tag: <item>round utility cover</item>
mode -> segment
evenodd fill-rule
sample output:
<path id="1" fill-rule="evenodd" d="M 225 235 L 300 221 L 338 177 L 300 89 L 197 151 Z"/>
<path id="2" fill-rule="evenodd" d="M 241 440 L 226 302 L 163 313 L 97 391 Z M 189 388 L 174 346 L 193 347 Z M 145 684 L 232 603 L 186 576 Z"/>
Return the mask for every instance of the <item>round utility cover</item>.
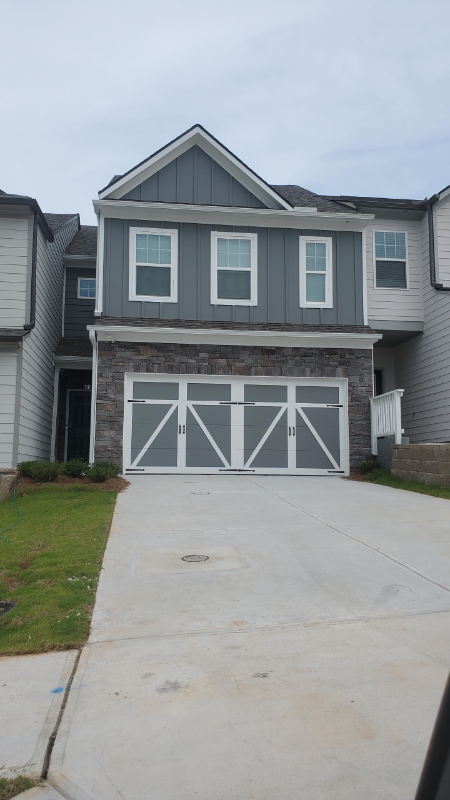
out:
<path id="1" fill-rule="evenodd" d="M 201 562 L 209 560 L 209 557 L 206 555 L 187 555 L 183 557 L 180 559 L 186 562 Z"/>

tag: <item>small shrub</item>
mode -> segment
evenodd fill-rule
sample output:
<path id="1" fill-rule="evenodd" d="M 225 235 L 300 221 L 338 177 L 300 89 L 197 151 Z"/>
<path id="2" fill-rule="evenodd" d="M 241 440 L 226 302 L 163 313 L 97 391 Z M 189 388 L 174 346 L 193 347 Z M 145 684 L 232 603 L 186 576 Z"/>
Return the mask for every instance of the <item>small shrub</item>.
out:
<path id="1" fill-rule="evenodd" d="M 99 483 L 103 482 L 111 478 L 117 477 L 121 472 L 121 466 L 111 461 L 98 461 L 93 464 L 85 468 L 85 474 L 92 482 Z"/>
<path id="2" fill-rule="evenodd" d="M 33 467 L 36 462 L 34 461 L 25 461 L 18 464 L 17 468 L 18 472 L 21 477 L 32 478 L 32 473 Z"/>
<path id="3" fill-rule="evenodd" d="M 72 459 L 62 464 L 62 472 L 66 475 L 76 478 L 82 476 L 88 468 L 88 465 L 83 461 L 79 459 Z"/>
<path id="4" fill-rule="evenodd" d="M 30 478 L 39 482 L 50 482 L 56 480 L 56 479 L 60 472 L 60 465 L 56 462 L 33 461 L 23 462 L 18 466 L 19 476 Z"/>
<path id="5" fill-rule="evenodd" d="M 359 470 L 362 475 L 368 474 L 376 470 L 381 468 L 380 462 L 376 461 L 365 461 L 360 464 Z"/>

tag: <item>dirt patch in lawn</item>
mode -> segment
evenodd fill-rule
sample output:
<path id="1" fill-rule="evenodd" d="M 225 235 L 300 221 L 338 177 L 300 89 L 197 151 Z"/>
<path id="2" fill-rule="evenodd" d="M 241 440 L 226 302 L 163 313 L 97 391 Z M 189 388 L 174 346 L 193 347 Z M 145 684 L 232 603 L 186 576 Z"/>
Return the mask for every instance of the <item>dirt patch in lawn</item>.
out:
<path id="1" fill-rule="evenodd" d="M 122 477 L 111 478 L 101 483 L 94 483 L 84 476 L 75 478 L 63 474 L 59 474 L 55 481 L 48 483 L 44 483 L 25 477 L 20 477 L 16 492 L 17 496 L 23 495 L 29 490 L 51 485 L 63 486 L 65 487 L 86 485 L 98 490 L 122 492 L 131 484 Z"/>

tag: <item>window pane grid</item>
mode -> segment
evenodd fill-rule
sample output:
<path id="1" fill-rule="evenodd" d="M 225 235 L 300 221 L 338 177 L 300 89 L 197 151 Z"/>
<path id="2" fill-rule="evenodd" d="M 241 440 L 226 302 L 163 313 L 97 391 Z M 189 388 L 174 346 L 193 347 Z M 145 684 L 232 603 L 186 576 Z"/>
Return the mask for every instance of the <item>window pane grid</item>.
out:
<path id="1" fill-rule="evenodd" d="M 171 236 L 162 234 L 161 235 L 153 234 L 136 234 L 136 262 L 141 264 L 164 265 L 171 266 Z"/>
<path id="2" fill-rule="evenodd" d="M 402 260 L 406 260 L 406 234 L 403 232 L 389 232 L 375 231 L 375 255 L 377 259 Z"/>
<path id="3" fill-rule="evenodd" d="M 95 299 L 96 295 L 96 278 L 89 279 L 79 278 L 79 298 L 88 299 Z"/>

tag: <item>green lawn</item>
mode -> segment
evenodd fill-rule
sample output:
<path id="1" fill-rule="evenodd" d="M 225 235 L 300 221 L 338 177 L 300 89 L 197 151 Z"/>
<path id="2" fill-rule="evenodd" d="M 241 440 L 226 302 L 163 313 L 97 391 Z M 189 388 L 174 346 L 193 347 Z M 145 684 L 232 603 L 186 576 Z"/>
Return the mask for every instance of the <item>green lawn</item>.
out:
<path id="1" fill-rule="evenodd" d="M 389 486 L 393 488 L 411 491 L 450 500 L 450 487 L 442 487 L 434 484 L 430 484 L 416 481 L 407 481 L 393 475 L 390 470 L 381 468 L 382 469 L 376 469 L 369 473 L 362 476 L 364 480 L 381 485 Z"/>
<path id="2" fill-rule="evenodd" d="M 28 487 L 21 492 L 19 483 L 17 504 L 24 517 L 17 527 L 3 535 L 10 539 L 9 544 L 0 538 L 0 600 L 16 602 L 16 606 L 0 618 L 0 654 L 19 654 L 80 647 L 87 639 L 100 568 L 111 522 L 117 492 L 88 485 L 61 486 L 50 484 Z M 0 530 L 17 521 L 12 502 L 8 500 L 0 504 Z"/>
<path id="3" fill-rule="evenodd" d="M 19 776 L 11 779 L 5 778 L 0 778 L 0 800 L 9 800 L 21 793 L 36 786 L 39 782 L 23 776 Z"/>

